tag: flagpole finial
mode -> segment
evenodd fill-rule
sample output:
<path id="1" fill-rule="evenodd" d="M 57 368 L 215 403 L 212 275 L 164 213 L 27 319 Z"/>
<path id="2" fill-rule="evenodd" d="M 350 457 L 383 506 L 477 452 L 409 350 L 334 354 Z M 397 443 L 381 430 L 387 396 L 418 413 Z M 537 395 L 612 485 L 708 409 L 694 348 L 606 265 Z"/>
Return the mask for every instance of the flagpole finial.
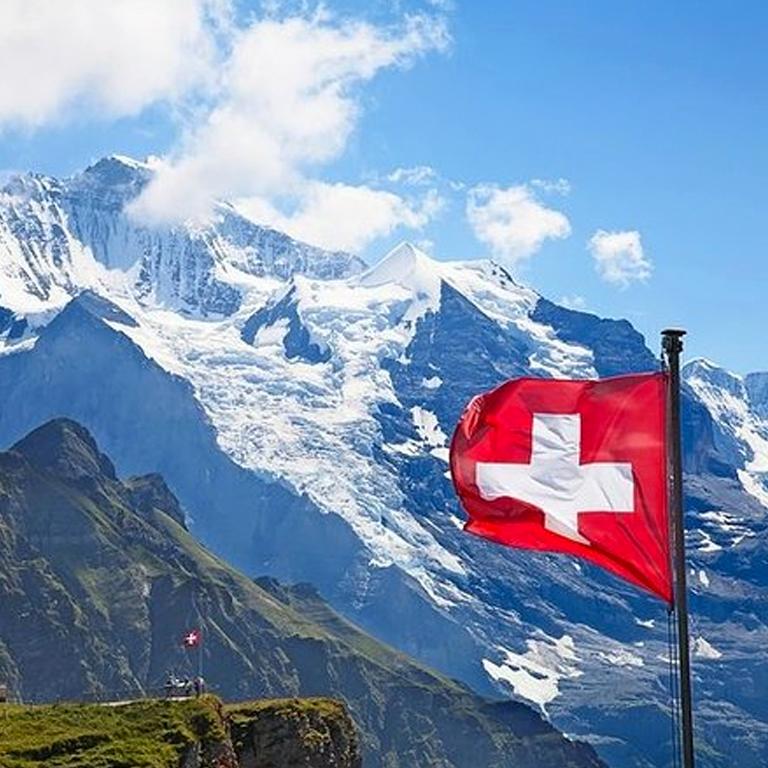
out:
<path id="1" fill-rule="evenodd" d="M 662 339 L 662 346 L 665 353 L 680 353 L 683 348 L 683 338 L 687 332 L 685 329 L 677 328 L 668 328 L 661 331 Z"/>

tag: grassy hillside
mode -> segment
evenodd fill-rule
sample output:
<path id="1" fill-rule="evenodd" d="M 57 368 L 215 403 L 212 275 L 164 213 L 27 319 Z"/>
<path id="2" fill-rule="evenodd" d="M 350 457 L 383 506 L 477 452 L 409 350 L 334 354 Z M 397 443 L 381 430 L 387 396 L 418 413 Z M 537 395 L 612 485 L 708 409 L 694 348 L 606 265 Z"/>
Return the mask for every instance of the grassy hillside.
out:
<path id="1" fill-rule="evenodd" d="M 228 738 L 216 702 L 211 696 L 201 700 L 140 702 L 119 706 L 64 704 L 59 705 L 26 707 L 15 705 L 0 705 L 0 765 L 4 768 L 113 768 L 117 766 L 136 768 L 176 768 L 189 750 L 199 743 L 220 744 Z"/>
<path id="2" fill-rule="evenodd" d="M 25 701 L 46 701 L 87 696 L 124 700 L 160 688 L 169 669 L 193 675 L 198 658 L 183 649 L 179 640 L 190 627 L 202 628 L 205 675 L 211 688 L 228 700 L 305 696 L 333 697 L 345 701 L 360 731 L 366 766 L 501 768 L 600 765 L 591 748 L 569 742 L 526 706 L 512 702 L 490 703 L 375 640 L 332 611 L 309 586 L 288 588 L 268 579 L 255 582 L 207 552 L 185 529 L 177 501 L 159 476 L 121 481 L 86 431 L 74 422 L 58 420 L 38 429 L 0 457 L 0 680 Z"/>
<path id="3" fill-rule="evenodd" d="M 241 765 L 291 767 L 310 765 L 320 768 L 327 765 L 337 768 L 359 768 L 359 754 L 353 726 L 342 705 L 335 701 L 319 699 L 268 700 L 226 708 L 212 695 L 198 700 L 172 701 L 157 700 L 126 703 L 118 706 L 74 704 L 26 707 L 15 705 L 0 705 L 0 767 L 5 768 L 177 768 L 196 760 L 199 768 L 236 768 Z"/>

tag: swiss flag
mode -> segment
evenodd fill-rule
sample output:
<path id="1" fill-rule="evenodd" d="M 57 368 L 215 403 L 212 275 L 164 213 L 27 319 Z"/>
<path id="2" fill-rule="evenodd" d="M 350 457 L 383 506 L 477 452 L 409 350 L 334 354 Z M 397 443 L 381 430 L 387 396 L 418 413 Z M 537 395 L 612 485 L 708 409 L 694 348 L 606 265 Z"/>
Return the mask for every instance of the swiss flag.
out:
<path id="1" fill-rule="evenodd" d="M 594 380 L 569 380 L 517 379 L 471 400 L 460 420 L 452 440 L 450 462 L 455 489 L 469 517 L 465 530 L 504 545 L 576 555 L 594 562 L 671 603 L 672 597 L 667 490 L 666 403 L 666 374 L 658 373 Z"/>
<path id="2" fill-rule="evenodd" d="M 190 648 L 196 647 L 200 644 L 201 640 L 201 632 L 197 629 L 193 629 L 186 633 L 183 638 L 182 643 L 185 647 Z"/>

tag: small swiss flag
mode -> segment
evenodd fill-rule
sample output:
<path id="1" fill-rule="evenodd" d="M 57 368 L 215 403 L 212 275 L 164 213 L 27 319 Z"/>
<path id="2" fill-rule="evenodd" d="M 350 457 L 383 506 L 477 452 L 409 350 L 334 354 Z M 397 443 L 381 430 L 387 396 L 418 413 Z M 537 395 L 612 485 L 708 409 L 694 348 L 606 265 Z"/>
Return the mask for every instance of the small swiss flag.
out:
<path id="1" fill-rule="evenodd" d="M 197 629 L 193 629 L 186 633 L 183 638 L 182 643 L 186 648 L 194 648 L 201 644 L 201 632 Z"/>
<path id="2" fill-rule="evenodd" d="M 507 546 L 566 553 L 583 557 L 670 602 L 672 597 L 669 549 L 666 425 L 666 374 L 658 373 L 582 381 L 530 379 L 516 379 L 472 400 L 461 417 L 452 440 L 450 462 L 455 489 L 469 518 L 464 530 Z"/>

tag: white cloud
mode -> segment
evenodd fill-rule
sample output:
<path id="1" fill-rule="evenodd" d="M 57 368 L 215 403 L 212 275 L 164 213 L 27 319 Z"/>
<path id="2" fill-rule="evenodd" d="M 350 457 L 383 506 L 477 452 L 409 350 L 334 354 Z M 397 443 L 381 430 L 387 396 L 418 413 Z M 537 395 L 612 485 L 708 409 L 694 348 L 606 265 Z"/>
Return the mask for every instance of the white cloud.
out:
<path id="1" fill-rule="evenodd" d="M 568 309 L 582 311 L 586 309 L 587 305 L 586 301 L 583 296 L 576 294 L 568 295 L 561 296 L 558 303 L 562 306 Z"/>
<path id="2" fill-rule="evenodd" d="M 388 181 L 398 184 L 403 184 L 411 186 L 420 186 L 434 183 L 440 177 L 432 166 L 422 165 L 416 166 L 404 168 L 400 167 L 389 173 L 386 177 Z"/>
<path id="3" fill-rule="evenodd" d="M 385 68 L 409 66 L 417 56 L 447 47 L 449 39 L 443 20 L 422 15 L 405 17 L 401 25 L 389 28 L 358 21 L 337 21 L 321 11 L 310 17 L 264 18 L 235 33 L 229 58 L 222 71 L 215 104 L 202 121 L 190 126 L 180 151 L 170 157 L 132 210 L 135 214 L 159 221 L 204 215 L 213 197 L 255 197 L 267 199 L 273 207 L 287 200 L 311 200 L 316 192 L 310 179 L 313 171 L 342 154 L 360 114 L 359 87 Z M 374 199 L 363 191 L 357 198 Z"/>
<path id="4" fill-rule="evenodd" d="M 0 186 L 5 185 L 8 181 L 14 177 L 22 174 L 23 172 L 17 169 L 7 168 L 0 168 Z"/>
<path id="5" fill-rule="evenodd" d="M 416 230 L 422 229 L 442 207 L 442 199 L 432 190 L 417 200 L 408 200 L 392 192 L 369 187 L 314 181 L 303 185 L 298 201 L 298 207 L 291 214 L 284 214 L 266 198 L 251 198 L 239 200 L 237 208 L 255 221 L 274 227 L 297 238 L 326 248 L 360 251 L 376 238 L 388 235 L 401 226 Z"/>
<path id="6" fill-rule="evenodd" d="M 639 231 L 607 231 L 600 229 L 588 241 L 588 247 L 593 257 L 598 274 L 604 281 L 618 285 L 623 288 L 634 282 L 647 280 L 651 275 L 653 267 L 649 259 L 645 256 Z"/>
<path id="7" fill-rule="evenodd" d="M 527 258 L 539 250 L 546 240 L 567 238 L 571 233 L 570 223 L 565 214 L 541 204 L 530 185 L 521 185 L 505 188 L 485 184 L 470 188 L 467 199 L 466 215 L 476 237 L 491 249 L 492 253 L 509 264 L 514 265 Z"/>
<path id="8" fill-rule="evenodd" d="M 532 179 L 530 185 L 539 189 L 546 193 L 552 193 L 565 196 L 571 193 L 571 183 L 566 179 L 561 177 L 557 179 Z"/>
<path id="9" fill-rule="evenodd" d="M 227 5 L 219 0 L 81 0 L 54 3 L 48 0 L 3 0 L 0 6 L 0 126 L 36 128 L 63 117 L 84 116 L 106 119 L 135 114 L 154 102 L 177 99 L 206 81 L 216 54 L 215 38 L 219 25 L 227 21 Z"/>
<path id="10" fill-rule="evenodd" d="M 333 16 L 321 4 L 273 2 L 258 15 L 236 23 L 233 0 L 75 0 L 66 3 L 44 0 L 8 0 L 0 5 L 0 126 L 35 128 L 69 119 L 112 119 L 133 114 L 162 101 L 179 122 L 181 136 L 172 152 L 154 162 L 155 177 L 128 211 L 148 224 L 166 223 L 207 216 L 214 199 L 239 199 L 244 210 L 299 237 L 331 247 L 357 249 L 401 226 L 420 230 L 441 207 L 436 173 L 427 167 L 399 170 L 396 182 L 413 189 L 399 192 L 379 188 L 396 183 L 383 178 L 362 186 L 320 181 L 321 169 L 344 153 L 362 110 L 362 87 L 385 68 L 405 68 L 430 51 L 444 51 L 451 41 L 442 13 L 404 14 L 389 26 Z"/>
<path id="11" fill-rule="evenodd" d="M 416 241 L 415 244 L 418 249 L 431 256 L 434 255 L 435 248 L 435 244 L 433 240 L 428 238 L 423 238 Z"/>

